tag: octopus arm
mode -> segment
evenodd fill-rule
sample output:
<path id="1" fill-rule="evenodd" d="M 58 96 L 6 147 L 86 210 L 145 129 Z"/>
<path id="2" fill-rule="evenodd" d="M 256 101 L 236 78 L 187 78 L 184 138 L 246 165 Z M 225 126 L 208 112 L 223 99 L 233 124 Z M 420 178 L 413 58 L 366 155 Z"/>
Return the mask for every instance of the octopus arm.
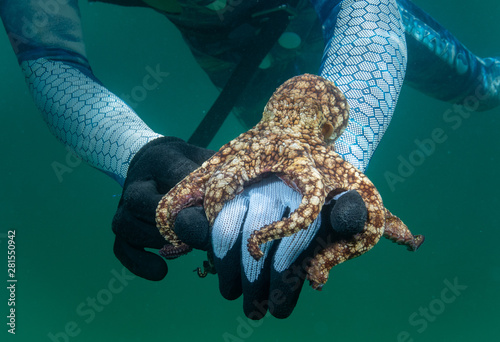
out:
<path id="1" fill-rule="evenodd" d="M 385 224 L 384 237 L 398 244 L 402 245 L 406 245 L 409 251 L 413 251 L 417 250 L 424 241 L 425 237 L 422 235 L 413 235 L 405 224 L 397 217 L 385 209 L 386 217 Z"/>
<path id="2" fill-rule="evenodd" d="M 338 188 L 349 190 L 355 190 L 360 194 L 364 201 L 367 209 L 368 215 L 363 231 L 353 236 L 349 239 L 334 242 L 329 245 L 318 253 L 311 261 L 308 271 L 308 279 L 314 289 L 321 289 L 328 279 L 330 269 L 339 264 L 345 261 L 356 257 L 368 251 L 378 242 L 384 231 L 385 219 L 385 212 L 380 195 L 369 179 L 350 164 L 344 161 L 334 152 L 330 152 L 321 169 L 336 185 L 332 187 L 332 191 L 338 191 Z"/>
<path id="3" fill-rule="evenodd" d="M 183 209 L 191 206 L 203 204 L 202 203 L 204 196 L 204 185 L 206 181 L 205 171 L 203 166 L 185 178 L 170 190 L 160 201 L 156 211 L 156 223 L 160 233 L 163 237 L 175 247 L 181 246 L 183 244 L 174 232 L 174 225 L 177 215 Z"/>
<path id="4" fill-rule="evenodd" d="M 300 157 L 295 159 L 287 166 L 282 169 L 283 176 L 288 182 L 293 183 L 295 188 L 303 195 L 302 200 L 298 208 L 291 213 L 289 217 L 282 220 L 274 222 L 260 229 L 253 232 L 248 240 L 248 250 L 255 260 L 259 260 L 263 254 L 259 246 L 264 243 L 273 240 L 292 235 L 302 229 L 306 229 L 316 218 L 320 212 L 326 197 L 326 193 L 321 174 L 314 167 L 310 160 L 304 157 Z"/>
<path id="5" fill-rule="evenodd" d="M 372 248 L 379 240 L 383 232 L 383 225 L 374 223 L 384 218 L 375 211 L 368 209 L 368 219 L 366 223 L 363 232 L 355 235 L 350 239 L 337 241 L 329 245 L 313 257 L 307 270 L 308 275 L 307 277 L 311 285 L 314 289 L 320 289 L 327 282 L 330 270 L 335 266 L 347 260 L 354 258 L 363 254 Z"/>

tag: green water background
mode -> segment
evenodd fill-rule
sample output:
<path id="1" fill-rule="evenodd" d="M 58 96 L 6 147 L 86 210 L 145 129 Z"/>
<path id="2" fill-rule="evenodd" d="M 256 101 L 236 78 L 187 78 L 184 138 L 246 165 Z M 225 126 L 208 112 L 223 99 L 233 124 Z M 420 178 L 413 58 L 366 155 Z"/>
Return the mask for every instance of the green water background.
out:
<path id="1" fill-rule="evenodd" d="M 218 292 L 216 276 L 200 280 L 191 271 L 201 263 L 204 254 L 197 252 L 169 263 L 169 273 L 163 281 L 151 282 L 139 278 L 117 279 L 124 269 L 111 252 L 114 238 L 110 225 L 122 189 L 106 176 L 84 164 L 74 165 L 59 181 L 52 167 L 54 163 L 68 164 L 66 149 L 51 135 L 31 99 L 3 29 L 0 35 L 1 162 L 0 167 L 0 258 L 2 262 L 0 308 L 1 323 L 0 340 L 49 341 L 51 333 L 62 341 L 154 341 L 294 341 L 305 340 L 338 341 L 396 341 L 403 336 L 418 341 L 491 341 L 499 337 L 500 278 L 499 181 L 500 160 L 499 155 L 500 109 L 472 114 L 455 126 L 443 120 L 445 113 L 454 107 L 404 87 L 391 125 L 373 158 L 367 173 L 378 188 L 387 207 L 405 221 L 412 231 L 426 236 L 426 242 L 418 252 L 411 253 L 383 239 L 370 253 L 332 269 L 329 282 L 320 293 L 305 285 L 295 312 L 288 319 L 280 320 L 268 316 L 250 326 L 243 314 L 241 298 L 231 302 L 223 299 Z M 118 95 L 127 94 L 143 80 L 146 66 L 159 66 L 170 75 L 134 109 L 156 131 L 187 139 L 218 93 L 194 62 L 174 27 L 161 16 L 148 10 L 81 2 L 88 55 L 95 73 L 106 86 Z M 429 12 L 480 56 L 500 55 L 499 1 L 495 1 L 414 1 Z M 384 175 L 390 172 L 397 174 L 401 159 L 408 159 L 416 149 L 415 139 L 429 139 L 435 129 L 442 129 L 447 138 L 409 174 L 391 188 Z M 7 333 L 7 230 L 16 230 L 16 336 Z M 210 147 L 216 148 L 239 134 L 244 128 L 231 116 Z M 88 303 L 89 298 L 99 298 L 94 310 Z M 450 283 L 459 283 L 459 289 L 447 290 Z M 63 338 L 61 332 L 74 334 Z"/>

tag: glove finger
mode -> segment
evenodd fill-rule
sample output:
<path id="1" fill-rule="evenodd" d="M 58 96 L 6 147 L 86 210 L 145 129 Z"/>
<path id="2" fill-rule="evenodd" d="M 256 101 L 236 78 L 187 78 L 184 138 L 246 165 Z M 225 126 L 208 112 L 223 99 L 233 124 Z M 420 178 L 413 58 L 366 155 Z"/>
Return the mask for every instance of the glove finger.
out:
<path id="1" fill-rule="evenodd" d="M 156 225 L 155 219 L 157 206 L 163 195 L 158 192 L 156 185 L 153 181 L 137 181 L 130 184 L 125 190 L 122 196 L 119 207 L 124 209 L 126 211 L 130 212 L 134 219 L 147 223 L 155 227 Z"/>
<path id="2" fill-rule="evenodd" d="M 113 232 L 118 236 L 125 237 L 129 244 L 135 246 L 145 248 L 143 247 L 161 249 L 166 242 L 159 232 L 154 223 L 145 222 L 132 216 L 130 212 L 123 208 L 119 207 L 113 219 L 112 226 Z"/>
<path id="3" fill-rule="evenodd" d="M 317 219 L 306 229 L 300 231 L 290 236 L 285 237 L 281 240 L 278 248 L 274 256 L 273 269 L 279 272 L 286 270 L 307 247 L 315 235 L 320 226 L 320 214 Z M 288 188 L 286 195 L 286 204 L 289 209 L 290 214 L 298 208 L 302 200 L 301 194 Z"/>
<path id="4" fill-rule="evenodd" d="M 214 255 L 214 264 L 218 274 L 219 280 L 219 287 L 221 295 L 225 298 L 231 300 L 238 298 L 242 294 L 241 279 L 241 255 L 240 251 L 241 245 L 241 236 L 240 231 L 248 206 L 248 199 L 244 191 L 242 194 L 238 195 L 232 200 L 226 203 L 214 222 L 212 230 L 212 244 Z"/>
<path id="5" fill-rule="evenodd" d="M 210 248 L 210 239 L 209 224 L 202 207 L 190 207 L 180 211 L 175 222 L 174 230 L 180 240 L 194 248 L 206 251 Z"/>
<path id="6" fill-rule="evenodd" d="M 115 255 L 126 268 L 136 275 L 149 280 L 156 281 L 163 279 L 168 271 L 167 263 L 159 256 L 153 253 L 140 249 L 135 248 L 129 245 L 126 241 L 116 238 L 113 248 Z"/>
<path id="7" fill-rule="evenodd" d="M 274 256 L 271 271 L 271 280 L 270 289 L 272 296 L 269 298 L 275 298 L 274 305 L 269 305 L 269 310 L 272 315 L 278 318 L 286 318 L 291 314 L 297 303 L 306 275 L 305 269 L 307 265 L 304 261 L 304 255 L 311 255 L 304 252 L 310 245 L 321 226 L 321 214 L 307 229 L 300 231 L 293 235 L 282 239 Z"/>
<path id="8" fill-rule="evenodd" d="M 334 231 L 342 236 L 351 236 L 355 234 L 360 233 L 363 229 L 368 216 L 367 208 L 360 194 L 355 189 L 350 191 L 347 191 L 336 197 L 336 201 L 330 216 L 330 221 Z"/>
<path id="9" fill-rule="evenodd" d="M 268 242 L 260 246 L 264 254 L 262 258 L 257 261 L 251 256 L 246 247 L 246 243 L 253 232 L 271 223 L 282 219 L 286 207 L 281 197 L 289 195 L 289 191 L 293 191 L 287 186 L 275 177 L 271 177 L 249 187 L 249 204 L 248 211 L 243 228 L 242 255 L 243 274 L 241 274 L 244 297 L 243 306 L 245 314 L 252 319 L 259 319 L 263 317 L 272 303 L 269 300 L 269 277 L 271 260 L 268 256 L 274 241 Z"/>

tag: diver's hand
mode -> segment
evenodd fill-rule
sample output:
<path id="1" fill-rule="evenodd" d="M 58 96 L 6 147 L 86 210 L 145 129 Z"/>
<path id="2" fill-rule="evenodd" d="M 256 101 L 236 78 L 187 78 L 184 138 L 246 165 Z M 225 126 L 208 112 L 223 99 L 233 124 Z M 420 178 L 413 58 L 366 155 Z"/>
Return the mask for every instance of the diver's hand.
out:
<path id="1" fill-rule="evenodd" d="M 165 239 L 160 235 L 155 222 L 156 208 L 163 195 L 211 156 L 215 152 L 188 144 L 180 139 L 172 137 L 163 137 L 154 140 L 145 145 L 134 157 L 131 161 L 123 189 L 122 196 L 112 223 L 112 227 L 115 234 L 114 252 L 117 258 L 133 273 L 141 277 L 151 280 L 162 280 L 168 272 L 167 266 L 163 258 L 156 254 L 145 250 L 145 248 L 161 249 L 166 243 Z M 180 221 L 178 229 L 182 230 L 184 222 L 194 226 L 198 225 L 209 227 L 202 208 L 192 208 L 193 210 L 185 211 L 181 216 L 185 220 Z M 195 235 L 190 237 L 195 241 L 204 241 L 209 244 L 208 228 L 194 230 Z"/>
<path id="2" fill-rule="evenodd" d="M 261 245 L 264 255 L 259 261 L 255 261 L 247 250 L 247 241 L 252 231 L 278 220 L 296 209 L 301 201 L 301 195 L 274 176 L 248 187 L 240 194 L 226 204 L 215 220 L 212 232 L 212 242 L 215 267 L 219 276 L 220 293 L 227 299 L 234 299 L 243 294 L 243 305 L 246 316 L 252 319 L 260 319 L 269 311 L 274 316 L 280 318 L 288 317 L 296 305 L 306 274 L 305 269 L 310 258 L 330 241 L 359 232 L 363 229 L 366 218 L 366 207 L 360 195 L 355 191 L 346 192 L 330 205 L 325 207 L 321 214 L 308 228 L 288 237 Z"/>

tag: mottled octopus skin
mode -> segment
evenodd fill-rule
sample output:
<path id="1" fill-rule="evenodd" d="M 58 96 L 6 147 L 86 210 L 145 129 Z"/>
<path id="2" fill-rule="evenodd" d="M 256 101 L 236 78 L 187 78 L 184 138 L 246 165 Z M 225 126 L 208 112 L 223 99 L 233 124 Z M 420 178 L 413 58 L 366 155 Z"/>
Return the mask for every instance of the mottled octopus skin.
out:
<path id="1" fill-rule="evenodd" d="M 307 270 L 307 277 L 313 288 L 320 289 L 327 282 L 329 270 L 337 264 L 360 255 L 371 249 L 385 232 L 386 237 L 398 243 L 407 245 L 413 251 L 423 242 L 423 236 L 413 236 L 406 226 L 383 206 L 381 196 L 368 178 L 334 151 L 333 143 L 342 133 L 348 122 L 348 104 L 342 92 L 331 82 L 319 76 L 306 74 L 289 79 L 277 89 L 265 107 L 262 119 L 256 126 L 225 145 L 199 168 L 182 180 L 164 196 L 157 207 L 156 220 L 159 231 L 171 245 L 166 245 L 164 249 L 186 249 L 186 245 L 180 241 L 173 230 L 175 219 L 180 210 L 193 205 L 202 205 L 211 226 L 225 203 L 235 197 L 247 185 L 273 173 L 302 194 L 302 200 L 298 208 L 288 217 L 265 226 L 253 233 L 248 240 L 248 250 L 257 261 L 263 254 L 259 246 L 265 242 L 288 236 L 308 227 L 317 217 L 327 199 L 347 190 L 356 190 L 364 200 L 368 215 L 363 231 L 349 238 L 328 244 L 313 257 Z"/>

